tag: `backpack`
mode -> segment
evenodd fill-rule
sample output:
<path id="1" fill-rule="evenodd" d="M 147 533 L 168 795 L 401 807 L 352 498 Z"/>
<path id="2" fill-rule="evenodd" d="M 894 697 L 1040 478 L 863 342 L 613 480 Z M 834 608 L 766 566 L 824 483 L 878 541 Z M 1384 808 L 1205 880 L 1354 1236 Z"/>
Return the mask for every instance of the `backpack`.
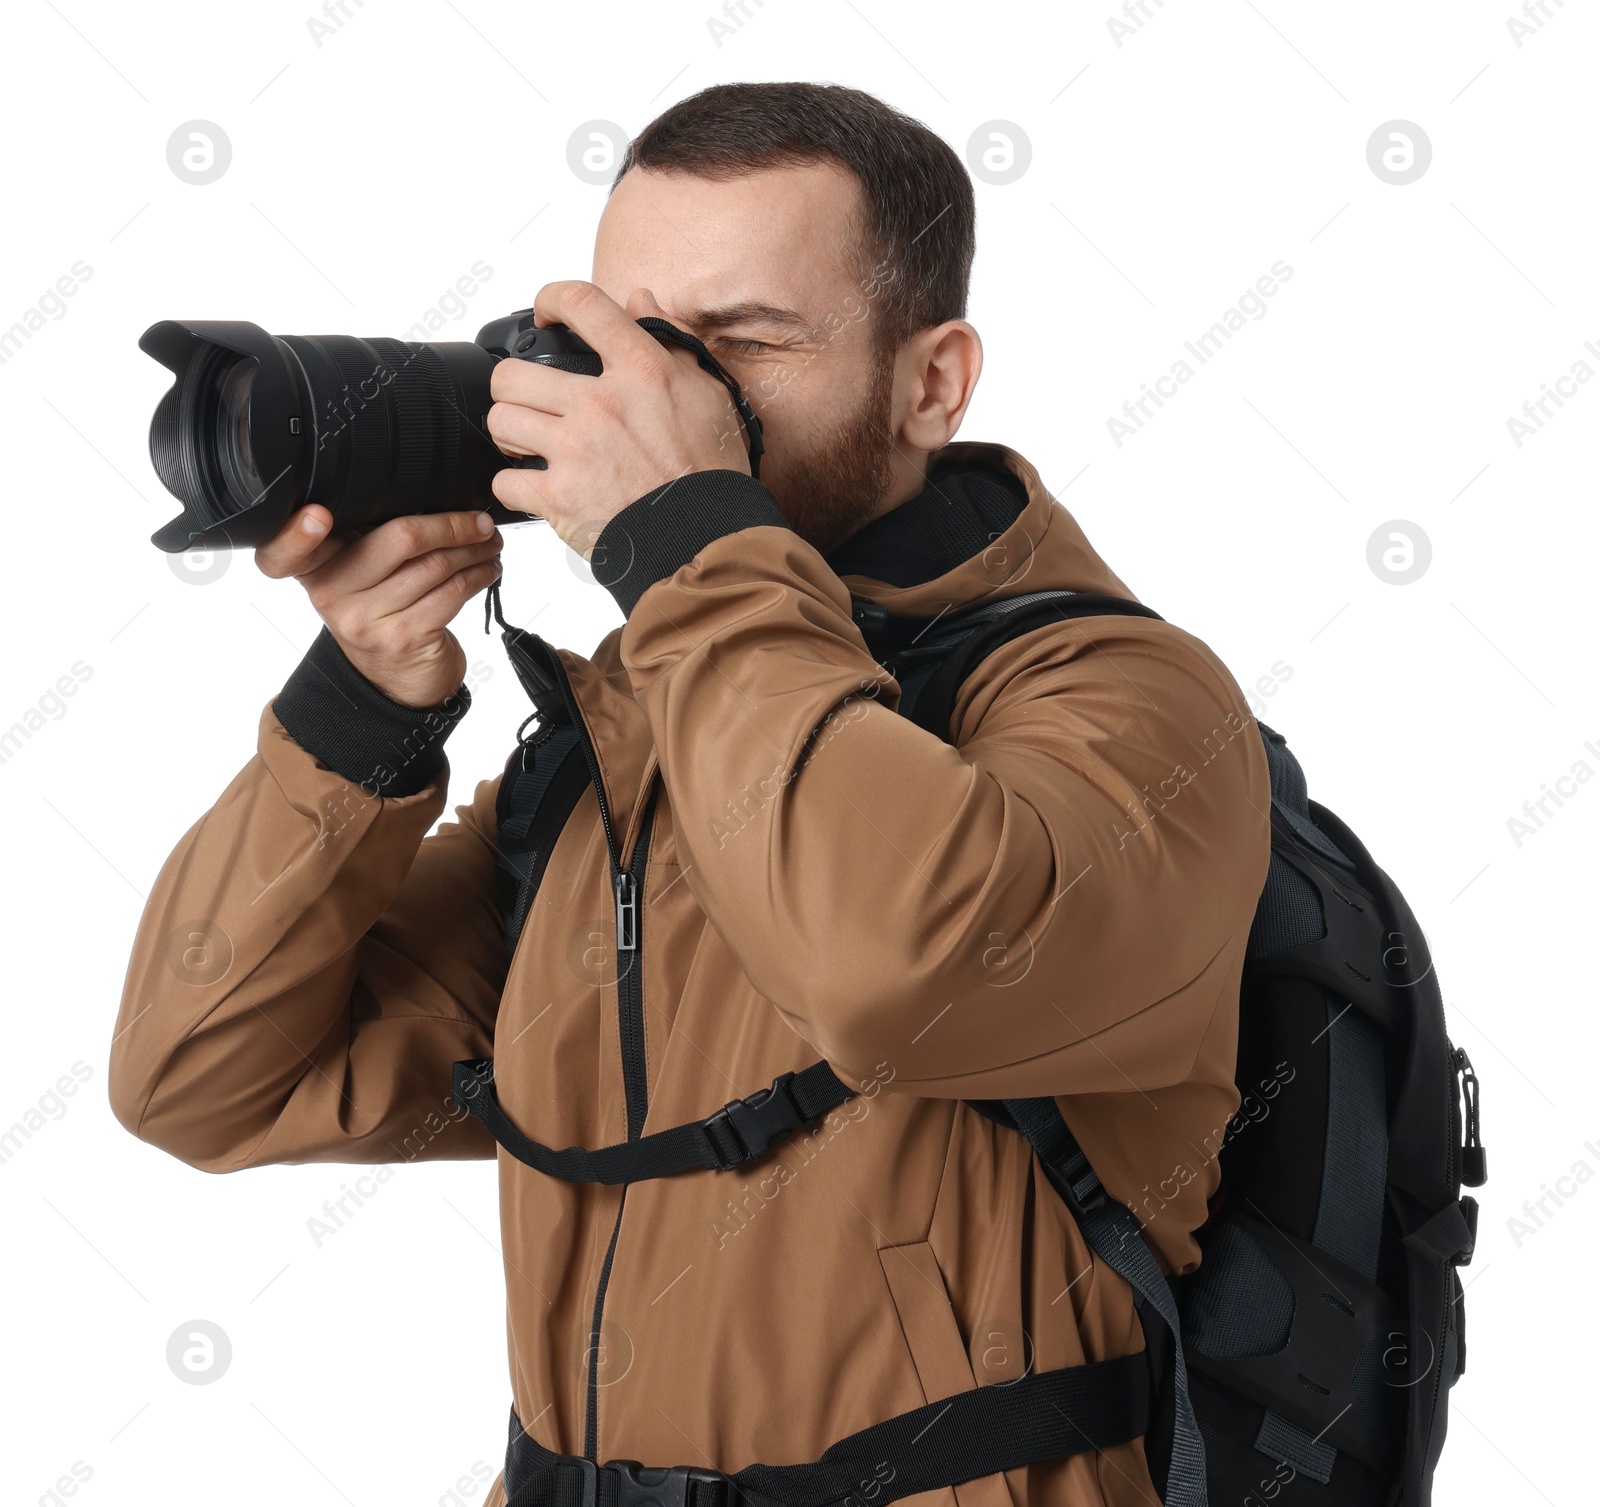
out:
<path id="1" fill-rule="evenodd" d="M 1143 1355 L 1027 1376 L 904 1413 L 837 1443 L 814 1465 L 750 1467 L 729 1476 L 674 1466 L 684 1507 L 724 1507 L 729 1489 L 798 1506 L 846 1500 L 890 1458 L 899 1471 L 880 1501 L 1142 1436 L 1152 1478 L 1167 1507 L 1204 1507 L 1207 1500 L 1306 1507 L 1427 1507 L 1446 1428 L 1447 1394 L 1465 1367 L 1460 1268 L 1472 1259 L 1478 1205 L 1460 1189 L 1485 1182 L 1477 1080 L 1466 1052 L 1448 1041 L 1440 990 L 1422 932 L 1404 898 L 1343 822 L 1308 797 L 1304 775 L 1281 735 L 1259 723 L 1271 776 L 1272 857 L 1248 942 L 1242 985 L 1236 1081 L 1242 1105 L 1213 1149 L 1221 1179 L 1197 1238 L 1204 1257 L 1193 1274 L 1163 1277 L 1130 1209 L 1107 1195 L 1052 1098 L 968 1102 L 974 1110 L 1025 1135 L 1094 1251 L 1131 1284 L 1147 1344 Z M 548 1147 L 521 1135 L 496 1101 L 491 1058 L 454 1064 L 454 1095 L 514 1157 L 552 1177 L 614 1183 L 745 1165 L 854 1095 L 822 1061 L 699 1120 L 597 1149 Z M 509 957 L 513 952 L 555 843 L 584 789 L 594 786 L 611 836 L 597 764 L 559 658 L 536 636 L 508 626 L 502 638 L 541 724 L 509 757 L 497 800 L 497 883 Z M 1094 615 L 1159 616 L 1140 604 L 1098 594 L 1053 590 L 1030 593 L 934 619 L 891 617 L 882 606 L 854 597 L 853 614 L 871 652 L 901 685 L 900 713 L 944 739 L 962 681 L 997 646 L 1061 620 Z M 505 1486 L 512 1506 L 549 1500 L 562 1471 L 624 1471 L 623 1493 L 639 1491 L 637 1462 L 596 1462 L 546 1451 L 524 1433 L 513 1410 Z M 637 905 L 650 821 L 628 865 L 612 852 L 619 954 L 637 945 Z M 938 1452 L 908 1447 L 924 1414 L 957 1443 Z"/>

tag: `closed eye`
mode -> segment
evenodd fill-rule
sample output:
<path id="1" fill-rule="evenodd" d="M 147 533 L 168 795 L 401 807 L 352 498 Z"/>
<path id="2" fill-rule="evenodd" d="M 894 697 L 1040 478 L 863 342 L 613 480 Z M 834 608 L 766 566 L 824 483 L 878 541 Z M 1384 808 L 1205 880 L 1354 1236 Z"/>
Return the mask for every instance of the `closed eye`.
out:
<path id="1" fill-rule="evenodd" d="M 719 337 L 713 342 L 724 350 L 744 354 L 756 354 L 776 348 L 769 343 L 745 338 Z"/>

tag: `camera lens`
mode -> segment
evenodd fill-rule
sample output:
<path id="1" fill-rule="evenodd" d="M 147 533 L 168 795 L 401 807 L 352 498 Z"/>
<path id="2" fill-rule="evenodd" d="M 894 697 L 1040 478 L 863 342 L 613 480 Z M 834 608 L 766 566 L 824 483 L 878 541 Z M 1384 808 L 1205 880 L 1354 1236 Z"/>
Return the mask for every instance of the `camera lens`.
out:
<path id="1" fill-rule="evenodd" d="M 501 524 L 527 521 L 493 499 L 492 476 L 512 463 L 488 437 L 489 377 L 503 351 L 472 343 L 418 343 L 347 336 L 275 336 L 251 323 L 166 321 L 146 331 L 140 346 L 173 372 L 176 379 L 151 420 L 150 447 L 155 470 L 186 511 L 152 536 L 158 547 L 177 553 L 199 545 L 223 548 L 260 545 L 275 535 L 295 508 L 312 502 L 329 508 L 336 530 L 364 528 L 406 514 L 483 509 Z"/>
<path id="2" fill-rule="evenodd" d="M 522 310 L 484 326 L 475 342 L 428 343 L 338 335 L 277 337 L 249 323 L 164 321 L 146 330 L 139 346 L 173 372 L 175 380 L 155 411 L 150 430 L 150 457 L 165 486 L 184 504 L 184 512 L 151 537 L 168 552 L 260 545 L 273 537 L 296 507 L 315 503 L 330 510 L 336 530 L 360 529 L 403 515 L 482 509 L 502 525 L 531 520 L 495 501 L 491 485 L 496 472 L 518 464 L 496 448 L 487 431 L 490 375 L 498 360 L 514 355 L 567 371 L 599 375 L 600 357 L 563 326 L 535 327 L 533 310 Z M 519 464 L 543 466 L 535 456 Z"/>
<path id="3" fill-rule="evenodd" d="M 243 360 L 230 363 L 216 376 L 217 403 L 215 429 L 215 448 L 226 491 L 228 515 L 248 509 L 261 499 L 263 488 L 250 439 L 251 395 L 256 368 L 254 361 Z"/>

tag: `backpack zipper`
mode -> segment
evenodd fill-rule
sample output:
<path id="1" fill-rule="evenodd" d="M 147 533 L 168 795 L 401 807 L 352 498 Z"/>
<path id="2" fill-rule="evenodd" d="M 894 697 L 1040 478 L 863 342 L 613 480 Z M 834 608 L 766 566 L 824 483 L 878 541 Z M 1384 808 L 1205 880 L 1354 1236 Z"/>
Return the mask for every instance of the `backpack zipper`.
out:
<path id="1" fill-rule="evenodd" d="M 1452 1184 L 1481 1185 L 1485 1178 L 1485 1153 L 1481 1144 L 1477 1078 L 1465 1049 L 1453 1045 L 1446 1036 L 1446 1052 L 1451 1071 L 1450 1104 L 1447 1116 L 1447 1180 Z M 1443 1341 L 1455 1326 L 1456 1280 L 1454 1264 L 1447 1264 L 1444 1276 L 1439 1351 L 1434 1357 L 1433 1375 L 1426 1439 L 1430 1441 L 1439 1423 L 1440 1398 L 1454 1380 L 1447 1381 L 1443 1373 Z M 1457 1140 L 1457 1105 L 1464 1100 L 1465 1108 L 1461 1138 Z"/>
<path id="2" fill-rule="evenodd" d="M 1465 1108 L 1465 1115 L 1460 1182 L 1473 1187 L 1482 1186 L 1486 1180 L 1486 1153 L 1480 1138 L 1479 1082 L 1465 1048 L 1455 1047 L 1452 1056 L 1453 1069 L 1460 1080 L 1460 1089 Z"/>
<path id="3" fill-rule="evenodd" d="M 647 1110 L 647 1078 L 644 1048 L 641 899 L 656 797 L 652 791 L 628 867 L 622 865 L 597 755 L 564 666 L 545 641 L 530 635 L 542 650 L 578 736 L 596 796 L 611 869 L 615 924 L 620 1047 L 624 1084 L 627 1139 L 634 1140 L 641 1134 Z M 598 1366 L 604 1305 L 626 1200 L 627 1185 L 623 1185 L 616 1217 L 598 1281 L 591 1317 L 586 1367 L 585 1457 L 598 1461 Z"/>

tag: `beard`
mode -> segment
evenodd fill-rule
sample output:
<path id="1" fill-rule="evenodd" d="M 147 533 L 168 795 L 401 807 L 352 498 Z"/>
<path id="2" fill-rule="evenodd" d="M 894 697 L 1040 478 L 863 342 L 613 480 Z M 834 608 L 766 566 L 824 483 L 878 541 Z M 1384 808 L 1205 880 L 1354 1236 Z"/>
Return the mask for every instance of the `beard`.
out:
<path id="1" fill-rule="evenodd" d="M 893 475 L 893 442 L 890 427 L 895 351 L 888 349 L 874 351 L 866 399 L 846 420 L 798 454 L 787 458 L 782 468 L 765 481 L 793 530 L 825 556 L 872 519 L 889 488 Z"/>

